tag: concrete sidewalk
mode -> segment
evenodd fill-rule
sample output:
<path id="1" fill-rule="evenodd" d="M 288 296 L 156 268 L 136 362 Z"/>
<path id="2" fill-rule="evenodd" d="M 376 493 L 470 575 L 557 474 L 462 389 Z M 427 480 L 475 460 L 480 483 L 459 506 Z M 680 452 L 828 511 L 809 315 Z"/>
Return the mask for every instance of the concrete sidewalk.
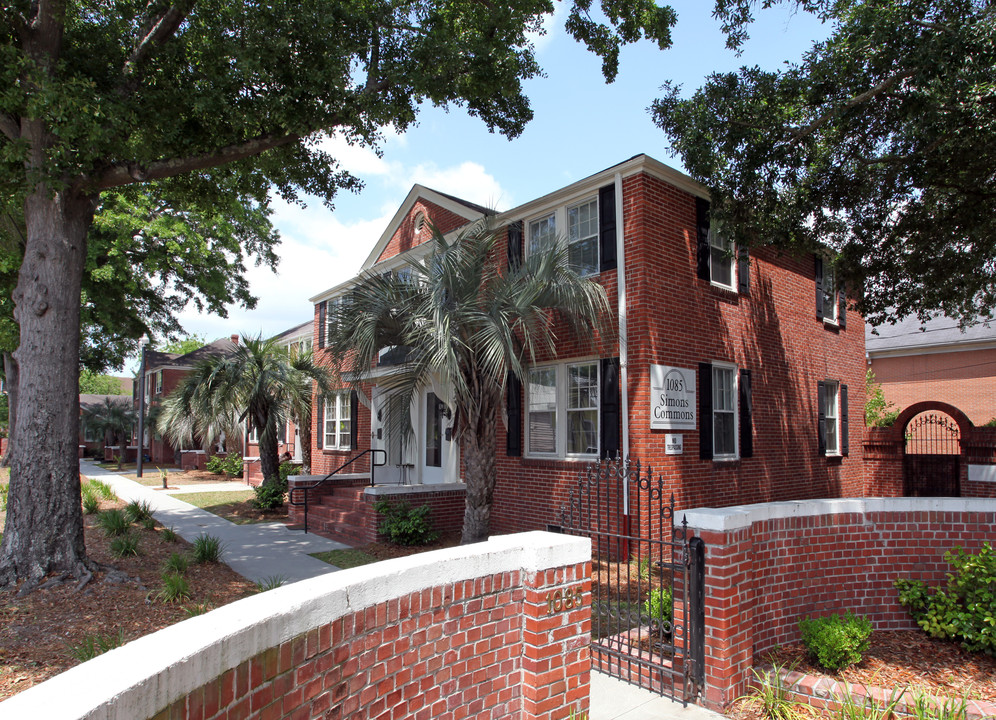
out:
<path id="1" fill-rule="evenodd" d="M 223 561 L 239 574 L 253 581 L 276 577 L 283 578 L 287 584 L 337 570 L 335 567 L 309 556 L 309 553 L 348 548 L 349 546 L 311 534 L 289 530 L 283 523 L 262 523 L 237 525 L 199 508 L 193 506 L 172 495 L 144 486 L 86 460 L 80 460 L 80 472 L 87 477 L 101 480 L 111 486 L 117 496 L 125 502 L 137 501 L 149 503 L 157 522 L 173 529 L 188 542 L 203 534 L 218 537 L 224 545 Z M 228 486 L 226 490 L 246 489 Z"/>
<path id="2" fill-rule="evenodd" d="M 591 675 L 589 720 L 726 720 L 725 716 L 695 705 L 690 704 L 684 707 L 680 703 L 635 686 L 601 672 L 592 671 Z"/>

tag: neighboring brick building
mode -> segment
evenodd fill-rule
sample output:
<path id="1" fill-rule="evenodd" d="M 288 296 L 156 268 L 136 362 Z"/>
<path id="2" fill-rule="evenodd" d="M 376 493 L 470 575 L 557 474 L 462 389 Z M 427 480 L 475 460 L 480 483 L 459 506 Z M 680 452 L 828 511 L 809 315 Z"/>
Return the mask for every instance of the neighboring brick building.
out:
<path id="1" fill-rule="evenodd" d="M 925 324 L 911 316 L 893 325 L 884 325 L 866 333 L 866 348 L 869 364 L 887 400 L 900 410 L 922 401 L 938 401 L 947 403 L 961 409 L 977 427 L 996 418 L 996 328 L 991 324 L 980 324 L 961 330 L 955 321 L 944 317 L 935 318 Z"/>
<path id="2" fill-rule="evenodd" d="M 180 354 L 147 350 L 145 354 L 145 367 L 144 382 L 135 384 L 133 401 L 137 409 L 139 402 L 138 394 L 140 386 L 145 390 L 145 407 L 153 408 L 167 395 L 178 387 L 185 376 L 200 362 L 212 358 L 230 354 L 238 344 L 239 335 L 217 340 L 186 354 Z M 143 446 L 149 461 L 154 464 L 180 465 L 180 448 L 175 448 L 151 428 L 146 428 Z M 195 447 L 185 449 L 201 451 L 198 443 Z"/>
<path id="3" fill-rule="evenodd" d="M 814 255 L 795 256 L 768 248 L 739 253 L 709 228 L 707 190 L 690 178 L 643 154 L 496 216 L 498 227 L 505 227 L 509 257 L 523 257 L 553 237 L 568 238 L 576 265 L 607 288 L 619 339 L 588 348 L 564 336 L 558 338 L 558 357 L 541 357 L 509 395 L 507 430 L 500 427 L 498 473 L 491 526 L 501 532 L 545 527 L 552 522 L 584 465 L 596 458 L 620 454 L 651 464 L 675 493 L 679 507 L 718 506 L 783 499 L 853 496 L 863 492 L 864 321 L 834 289 L 832 275 Z M 374 383 L 367 394 L 372 410 L 346 392 L 316 408 L 314 424 L 314 472 L 328 471 L 372 444 L 389 452 L 389 467 L 377 470 L 377 482 L 452 483 L 460 480 L 459 449 L 448 439 L 446 410 L 428 390 L 411 413 L 417 425 L 415 446 L 403 451 L 383 420 L 394 408 Z M 425 218 L 446 233 L 484 216 L 485 208 L 415 185 L 364 264 L 363 271 L 387 272 L 403 266 L 398 253 L 417 248 L 431 237 Z M 327 305 L 348 292 L 349 282 L 315 296 L 315 348 L 322 357 Z M 443 438 L 437 453 L 425 453 L 426 438 Z"/>

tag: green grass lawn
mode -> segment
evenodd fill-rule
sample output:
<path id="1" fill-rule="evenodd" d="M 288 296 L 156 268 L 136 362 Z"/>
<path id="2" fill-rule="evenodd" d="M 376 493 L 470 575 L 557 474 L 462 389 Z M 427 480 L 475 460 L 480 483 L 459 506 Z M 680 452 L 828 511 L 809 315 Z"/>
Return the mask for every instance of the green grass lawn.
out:
<path id="1" fill-rule="evenodd" d="M 342 569 L 352 568 L 371 563 L 377 562 L 377 558 L 359 550 L 353 549 L 340 549 L 310 554 L 311 556 Z"/>
<path id="2" fill-rule="evenodd" d="M 175 496 L 182 501 L 216 514 L 221 514 L 215 509 L 243 502 L 254 497 L 254 492 L 250 490 L 210 492 L 195 492 L 179 494 Z"/>

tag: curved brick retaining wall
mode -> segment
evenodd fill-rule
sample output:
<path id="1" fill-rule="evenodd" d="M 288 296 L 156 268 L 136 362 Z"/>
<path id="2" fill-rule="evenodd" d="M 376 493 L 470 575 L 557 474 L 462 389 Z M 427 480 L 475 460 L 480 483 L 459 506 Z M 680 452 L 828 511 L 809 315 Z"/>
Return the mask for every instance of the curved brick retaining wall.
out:
<path id="1" fill-rule="evenodd" d="M 562 720 L 573 710 L 587 711 L 590 664 L 590 545 L 589 540 L 535 532 L 494 538 L 487 543 L 420 554 L 333 573 L 250 597 L 139 639 L 29 689 L 0 704 L 0 718 L 154 720 L 245 718 L 372 718 L 536 718 Z M 559 597 L 581 590 L 583 605 L 560 603 L 552 613 L 547 596 L 560 591 Z"/>
<path id="2" fill-rule="evenodd" d="M 722 707 L 745 692 L 751 668 L 764 652 L 778 645 L 799 640 L 798 620 L 807 615 L 820 615 L 849 610 L 869 616 L 878 630 L 916 627 L 898 602 L 893 582 L 901 576 L 941 583 L 950 567 L 944 560 L 944 553 L 959 545 L 968 550 L 977 551 L 985 540 L 996 540 L 996 500 L 953 498 L 869 498 L 772 503 L 716 509 L 702 508 L 685 513 L 690 527 L 706 543 L 706 705 Z"/>

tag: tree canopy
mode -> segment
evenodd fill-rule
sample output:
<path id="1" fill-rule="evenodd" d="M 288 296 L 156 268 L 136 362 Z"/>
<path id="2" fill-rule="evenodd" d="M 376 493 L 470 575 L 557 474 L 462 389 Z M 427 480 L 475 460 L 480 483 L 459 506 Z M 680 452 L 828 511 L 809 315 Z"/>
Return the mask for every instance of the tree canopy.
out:
<path id="1" fill-rule="evenodd" d="M 207 344 L 206 338 L 195 333 L 187 336 L 158 344 L 156 349 L 165 352 L 183 355 L 194 351 L 202 347 Z"/>
<path id="2" fill-rule="evenodd" d="M 79 382 L 79 393 L 84 394 L 109 395 L 122 395 L 126 394 L 122 387 L 121 379 L 116 377 L 98 374 L 84 368 L 80 373 Z"/>
<path id="3" fill-rule="evenodd" d="M 232 216 L 233 206 L 268 208 L 271 189 L 293 203 L 303 191 L 331 203 L 337 191 L 359 186 L 319 144 L 322 132 L 373 145 L 385 124 L 403 130 L 415 121 L 420 105 L 461 106 L 492 130 L 514 138 L 532 115 L 521 82 L 540 73 L 529 36 L 554 9 L 551 0 L 518 0 L 500 5 L 473 0 L 333 3 L 321 0 L 269 3 L 206 0 L 175 3 L 126 0 L 90 4 L 72 0 L 17 0 L 0 5 L 0 198 L 23 208 L 24 244 L 13 300 L 19 327 L 17 421 L 12 423 L 10 504 L 0 554 L 0 586 L 21 580 L 36 582 L 52 570 L 87 577 L 76 459 L 66 449 L 75 447 L 79 420 L 74 408 L 80 353 L 81 300 L 95 214 L 106 203 L 130 203 L 150 212 L 161 205 L 203 219 L 195 236 L 166 233 L 160 262 L 185 253 L 209 232 L 211 218 Z M 602 57 L 606 79 L 615 77 L 620 46 L 646 36 L 666 48 L 675 14 L 649 0 L 600 0 L 606 23 L 591 18 L 591 0 L 574 0 L 568 15 L 568 32 Z M 141 255 L 152 248 L 152 237 L 130 234 L 140 267 L 148 269 L 156 260 Z M 132 185 L 148 188 L 135 195 Z"/>
<path id="4" fill-rule="evenodd" d="M 965 321 L 992 316 L 996 295 L 996 86 L 996 4 L 987 0 L 718 0 L 715 7 L 733 48 L 746 41 L 753 10 L 787 2 L 834 24 L 829 39 L 816 43 L 801 61 L 774 72 L 748 66 L 737 72 L 710 75 L 705 85 L 686 99 L 673 84 L 652 109 L 655 122 L 664 130 L 690 173 L 710 188 L 713 211 L 739 244 L 752 245 L 772 243 L 807 250 L 826 249 L 866 318 L 875 324 L 916 313 L 923 320 L 938 311 Z"/>

